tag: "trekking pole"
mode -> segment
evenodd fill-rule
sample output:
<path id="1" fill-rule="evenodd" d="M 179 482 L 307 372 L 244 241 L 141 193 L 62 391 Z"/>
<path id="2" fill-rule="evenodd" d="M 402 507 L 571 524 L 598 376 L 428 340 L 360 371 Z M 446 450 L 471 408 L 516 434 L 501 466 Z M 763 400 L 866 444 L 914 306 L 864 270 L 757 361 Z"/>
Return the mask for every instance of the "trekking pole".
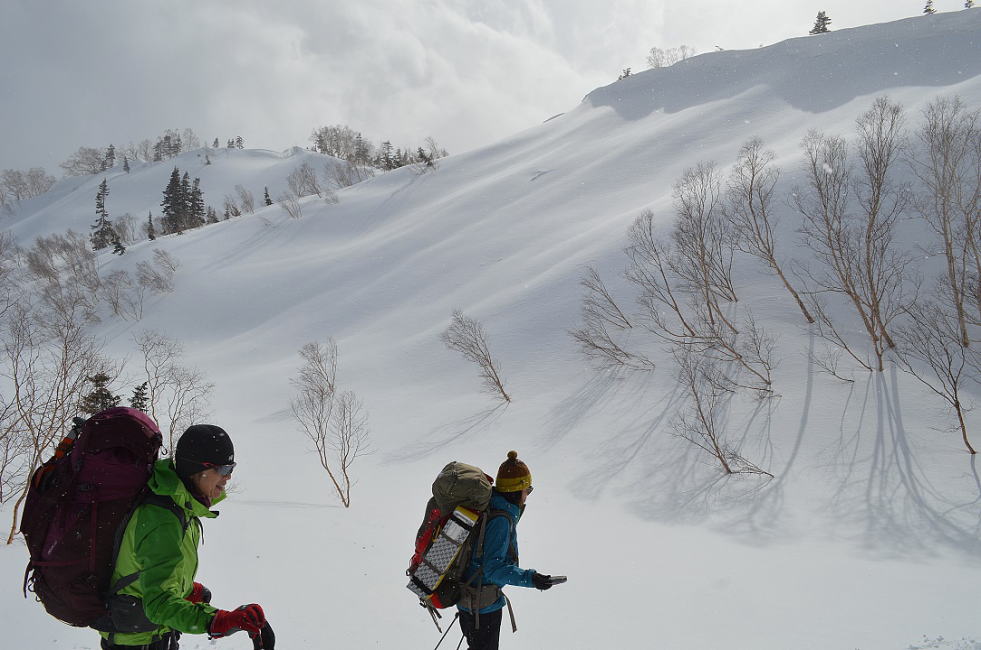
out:
<path id="1" fill-rule="evenodd" d="M 453 625 L 459 617 L 459 612 L 457 612 L 453 620 L 447 628 L 446 632 L 444 632 L 441 638 L 434 648 L 434 650 L 438 650 L 439 647 L 450 631 Z"/>

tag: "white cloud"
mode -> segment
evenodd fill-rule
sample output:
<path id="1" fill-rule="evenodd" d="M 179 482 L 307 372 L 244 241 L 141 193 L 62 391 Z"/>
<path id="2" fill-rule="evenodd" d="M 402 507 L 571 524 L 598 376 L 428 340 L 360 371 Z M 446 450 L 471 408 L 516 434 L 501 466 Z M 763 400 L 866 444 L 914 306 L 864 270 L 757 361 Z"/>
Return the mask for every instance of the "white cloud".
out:
<path id="1" fill-rule="evenodd" d="M 345 123 L 373 139 L 390 138 L 396 145 L 415 146 L 431 134 L 453 153 L 486 144 L 572 108 L 593 88 L 612 82 L 622 67 L 643 68 L 647 48 L 690 44 L 705 52 L 718 43 L 728 49 L 754 46 L 807 32 L 816 11 L 810 2 L 759 0 L 748 5 L 694 0 L 684 3 L 660 3 L 647 0 L 481 0 L 304 0 L 270 3 L 260 0 L 171 0 L 164 4 L 124 0 L 60 1 L 6 0 L 0 28 L 0 55 L 6 63 L 0 71 L 0 119 L 5 126 L 0 168 L 44 165 L 51 170 L 80 145 L 102 146 L 155 136 L 167 128 L 191 127 L 206 141 L 243 135 L 249 145 L 278 149 L 307 144 L 310 131 L 318 125 Z M 824 3 L 837 28 L 900 17 L 893 2 L 874 0 L 860 4 L 838 0 Z"/>

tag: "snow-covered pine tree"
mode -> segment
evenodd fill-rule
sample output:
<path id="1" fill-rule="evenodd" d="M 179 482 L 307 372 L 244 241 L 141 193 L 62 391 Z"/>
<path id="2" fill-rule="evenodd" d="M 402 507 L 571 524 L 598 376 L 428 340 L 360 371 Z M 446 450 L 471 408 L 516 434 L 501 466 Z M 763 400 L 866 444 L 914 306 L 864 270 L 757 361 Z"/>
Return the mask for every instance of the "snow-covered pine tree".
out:
<path id="1" fill-rule="evenodd" d="M 966 0 L 964 4 L 964 7 L 970 9 L 968 8 L 973 8 L 974 4 L 974 0 Z"/>
<path id="2" fill-rule="evenodd" d="M 105 248 L 118 239 L 109 219 L 109 215 L 105 207 L 105 199 L 109 192 L 107 180 L 104 178 L 99 187 L 96 197 L 96 212 L 97 218 L 91 227 L 92 232 L 90 236 L 90 240 L 94 250 L 100 250 Z"/>
<path id="3" fill-rule="evenodd" d="M 923 12 L 925 14 L 932 14 L 936 13 L 936 11 L 933 4 L 933 0 L 927 0 Z"/>
<path id="4" fill-rule="evenodd" d="M 269 194 L 268 187 L 266 187 L 268 186 L 264 187 L 264 202 L 266 206 L 269 206 L 273 204 L 273 202 Z"/>
<path id="5" fill-rule="evenodd" d="M 207 223 L 211 224 L 218 223 L 217 213 L 212 206 L 207 206 L 206 217 Z"/>
<path id="6" fill-rule="evenodd" d="M 130 166 L 128 161 L 128 157 L 124 154 L 123 163 L 123 170 L 127 173 L 131 172 L 130 171 Z"/>
<path id="7" fill-rule="evenodd" d="M 114 230 L 112 243 L 113 247 L 113 254 L 122 255 L 125 253 L 125 248 L 117 234 Z"/>
<path id="8" fill-rule="evenodd" d="M 622 80 L 630 76 L 631 76 L 631 67 L 627 67 L 622 70 L 622 71 L 618 77 L 618 81 Z"/>
<path id="9" fill-rule="evenodd" d="M 809 34 L 814 35 L 829 32 L 828 26 L 832 21 L 827 15 L 825 11 L 819 11 L 817 14 L 815 24 Z"/>
<path id="10" fill-rule="evenodd" d="M 219 148 L 220 144 L 219 143 L 219 139 L 216 137 L 214 140 L 212 147 L 216 149 Z"/>
<path id="11" fill-rule="evenodd" d="M 161 203 L 162 212 L 162 216 L 161 220 L 164 234 L 171 234 L 183 231 L 183 225 L 180 220 L 181 212 L 183 208 L 181 198 L 181 182 L 179 169 L 175 166 L 170 176 L 169 182 L 163 192 L 163 199 Z"/>
<path id="12" fill-rule="evenodd" d="M 207 153 L 206 155 L 205 160 L 205 165 L 211 165 L 210 157 Z"/>
<path id="13" fill-rule="evenodd" d="M 235 147 L 239 149 L 244 149 L 244 139 L 240 136 L 236 136 L 235 141 Z"/>
<path id="14" fill-rule="evenodd" d="M 156 235 L 152 217 L 152 213 L 148 212 L 147 235 L 149 240 L 153 242 L 156 238 Z"/>
<path id="15" fill-rule="evenodd" d="M 111 391 L 107 388 L 107 384 L 112 381 L 112 378 L 102 371 L 92 376 L 87 377 L 87 381 L 93 384 L 93 390 L 82 398 L 79 403 L 80 410 L 89 414 L 94 414 L 100 411 L 118 406 L 120 397 L 113 395 Z"/>
<path id="16" fill-rule="evenodd" d="M 115 164 L 115 148 L 113 144 L 110 144 L 105 153 L 103 164 L 103 170 L 113 168 Z"/>

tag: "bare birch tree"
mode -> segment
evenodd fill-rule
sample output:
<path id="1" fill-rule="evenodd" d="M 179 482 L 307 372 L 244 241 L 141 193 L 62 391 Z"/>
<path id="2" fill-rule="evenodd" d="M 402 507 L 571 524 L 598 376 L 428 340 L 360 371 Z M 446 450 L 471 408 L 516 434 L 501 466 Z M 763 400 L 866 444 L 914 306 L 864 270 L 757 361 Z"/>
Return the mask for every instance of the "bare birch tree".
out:
<path id="1" fill-rule="evenodd" d="M 971 298 L 971 285 L 977 291 L 977 282 L 971 279 L 981 276 L 981 264 L 977 252 L 979 213 L 981 207 L 981 110 L 969 111 L 959 97 L 939 97 L 929 104 L 923 112 L 924 121 L 916 133 L 918 146 L 907 159 L 923 188 L 913 201 L 917 212 L 935 232 L 944 253 L 946 290 L 949 294 L 955 312 L 961 345 L 968 347 L 971 342 L 968 332 L 968 308 L 979 300 Z"/>
<path id="2" fill-rule="evenodd" d="M 717 362 L 705 357 L 689 347 L 676 347 L 674 353 L 679 383 L 686 388 L 689 398 L 688 411 L 680 413 L 673 423 L 675 434 L 711 455 L 719 464 L 725 474 L 739 474 L 772 475 L 746 459 L 726 441 L 724 427 L 720 421 L 722 413 L 731 395 L 725 386 L 729 381 Z"/>
<path id="3" fill-rule="evenodd" d="M 167 434 L 168 449 L 173 450 L 177 439 L 186 427 L 208 415 L 208 407 L 213 386 L 199 369 L 182 365 L 183 347 L 179 342 L 152 330 L 145 330 L 136 335 L 134 341 L 140 354 L 144 379 L 147 385 L 147 396 L 148 412 Z"/>
<path id="4" fill-rule="evenodd" d="M 632 329 L 633 325 L 612 296 L 595 268 L 589 266 L 579 284 L 585 289 L 582 305 L 583 327 L 569 332 L 579 345 L 581 352 L 600 369 L 626 368 L 640 370 L 654 370 L 655 363 L 640 353 L 627 351 L 614 333 Z"/>
<path id="5" fill-rule="evenodd" d="M 241 206 L 241 210 L 250 214 L 254 214 L 255 210 L 255 206 L 254 197 L 252 193 L 242 185 L 236 185 L 235 190 L 239 198 L 239 205 Z"/>
<path id="6" fill-rule="evenodd" d="M 981 357 L 977 351 L 962 345 L 960 328 L 956 311 L 938 303 L 930 301 L 909 308 L 910 323 L 900 331 L 901 344 L 897 356 L 900 367 L 945 401 L 955 416 L 964 445 L 971 455 L 976 453 L 969 439 L 965 415 L 971 410 L 964 386 L 970 383 L 977 383 L 981 367 Z"/>
<path id="7" fill-rule="evenodd" d="M 723 288 L 713 282 L 708 268 L 720 266 L 718 262 L 707 261 L 712 249 L 688 242 L 680 252 L 674 244 L 689 234 L 680 235 L 675 231 L 670 241 L 656 235 L 653 214 L 648 209 L 636 219 L 629 232 L 629 245 L 626 250 L 630 262 L 626 277 L 640 289 L 639 301 L 645 314 L 644 326 L 656 336 L 675 347 L 684 347 L 717 360 L 733 362 L 751 375 L 751 384 L 734 383 L 729 387 L 745 387 L 767 393 L 771 392 L 772 343 L 764 330 L 749 318 L 742 334 L 720 307 L 718 294 Z"/>
<path id="8" fill-rule="evenodd" d="M 357 458 L 370 452 L 367 425 L 362 403 L 352 392 L 338 393 L 336 380 L 337 370 L 337 345 L 329 337 L 324 345 L 316 342 L 307 343 L 299 352 L 303 363 L 291 383 L 296 391 L 291 403 L 291 412 L 304 433 L 314 444 L 320 464 L 327 473 L 338 496 L 345 507 L 350 507 L 352 479 L 350 470 Z"/>
<path id="9" fill-rule="evenodd" d="M 891 325 L 907 306 L 905 267 L 908 261 L 907 252 L 898 250 L 894 242 L 897 222 L 908 202 L 908 190 L 895 184 L 891 177 L 904 143 L 902 107 L 881 96 L 857 121 L 859 137 L 857 147 L 861 168 L 858 174 L 852 173 L 845 139 L 810 132 L 802 142 L 808 188 L 795 190 L 794 201 L 804 219 L 801 229 L 804 244 L 813 252 L 821 268 L 820 272 L 809 272 L 812 294 L 829 293 L 844 296 L 862 323 L 872 345 L 876 370 L 882 371 L 884 351 L 895 346 L 890 333 Z M 850 211 L 851 202 L 857 203 L 857 215 Z M 872 363 L 863 363 L 865 367 L 872 369 Z"/>
<path id="10" fill-rule="evenodd" d="M 742 146 L 728 181 L 726 215 L 733 227 L 736 248 L 763 261 L 778 277 L 795 301 L 808 323 L 816 322 L 798 292 L 790 282 L 777 258 L 776 248 L 777 242 L 774 232 L 777 222 L 772 210 L 772 200 L 775 187 L 779 177 L 779 170 L 773 166 L 774 153 L 764 149 L 760 138 L 753 138 Z"/>
<path id="11" fill-rule="evenodd" d="M 505 402 L 510 404 L 511 399 L 506 391 L 496 362 L 490 353 L 486 334 L 481 324 L 474 319 L 468 317 L 459 310 L 454 310 L 452 317 L 451 324 L 441 335 L 441 339 L 448 348 L 458 352 L 471 362 L 478 366 L 485 390 Z"/>
<path id="12" fill-rule="evenodd" d="M 19 511 L 25 497 L 29 478 L 52 449 L 65 424 L 75 415 L 78 404 L 87 386 L 87 378 L 105 366 L 98 344 L 85 330 L 84 312 L 88 306 L 80 300 L 72 308 L 65 299 L 59 302 L 57 310 L 49 308 L 42 303 L 34 304 L 25 294 L 7 315 L 3 346 L 4 375 L 11 395 L 3 401 L 14 409 L 10 416 L 16 420 L 16 435 L 21 436 L 19 441 L 7 446 L 6 450 L 17 453 L 16 470 L 4 479 L 15 488 L 7 493 L 16 498 L 12 510 L 12 520 L 7 543 L 12 543 L 16 535 Z"/>

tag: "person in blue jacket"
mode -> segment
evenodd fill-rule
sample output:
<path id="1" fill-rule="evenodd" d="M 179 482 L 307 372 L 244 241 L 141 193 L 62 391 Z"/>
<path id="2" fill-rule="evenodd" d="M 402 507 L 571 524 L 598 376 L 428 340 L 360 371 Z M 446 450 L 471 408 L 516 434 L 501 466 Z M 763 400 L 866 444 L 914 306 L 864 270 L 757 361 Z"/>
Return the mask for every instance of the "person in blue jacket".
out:
<path id="1" fill-rule="evenodd" d="M 503 592 L 503 586 L 511 585 L 546 590 L 552 586 L 551 577 L 519 566 L 516 526 L 525 508 L 525 502 L 533 490 L 531 474 L 526 464 L 517 458 L 517 451 L 510 451 L 498 471 L 489 508 L 469 564 L 463 575 L 466 586 L 458 606 L 460 622 L 470 650 L 498 650 L 503 607 L 507 605 L 510 613 L 510 604 Z M 515 629 L 512 613 L 512 628 Z"/>

